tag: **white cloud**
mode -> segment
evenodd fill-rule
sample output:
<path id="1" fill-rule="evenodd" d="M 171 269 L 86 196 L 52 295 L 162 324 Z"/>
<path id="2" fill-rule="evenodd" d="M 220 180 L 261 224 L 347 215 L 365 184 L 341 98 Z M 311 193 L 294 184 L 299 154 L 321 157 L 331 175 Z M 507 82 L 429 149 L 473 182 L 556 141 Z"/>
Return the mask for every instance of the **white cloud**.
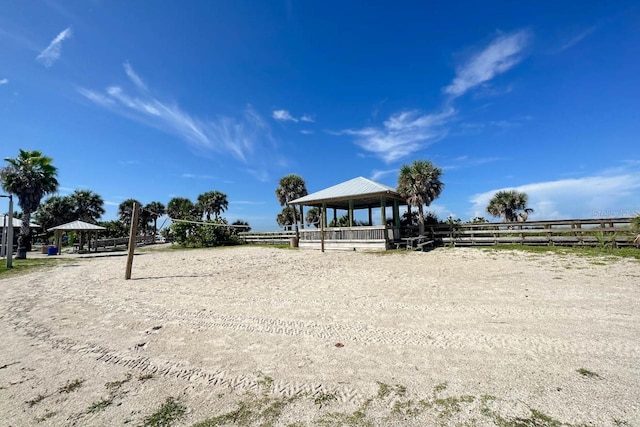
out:
<path id="1" fill-rule="evenodd" d="M 6 78 L 2 78 L 4 79 L 0 79 L 0 85 L 5 85 L 9 83 L 9 80 Z"/>
<path id="2" fill-rule="evenodd" d="M 598 29 L 598 25 L 594 25 L 581 32 L 562 45 L 555 53 L 559 53 L 572 47 L 580 42 L 596 30 Z"/>
<path id="3" fill-rule="evenodd" d="M 110 201 L 104 201 L 104 204 L 108 206 L 119 206 L 119 203 Z"/>
<path id="4" fill-rule="evenodd" d="M 306 135 L 310 135 L 314 133 L 313 131 L 309 130 L 300 130 L 300 133 Z"/>
<path id="5" fill-rule="evenodd" d="M 210 175 L 198 175 L 190 173 L 184 173 L 180 176 L 183 178 L 192 179 L 209 180 L 218 179 L 214 176 Z"/>
<path id="6" fill-rule="evenodd" d="M 300 117 L 300 119 L 301 121 L 306 122 L 311 122 L 311 123 L 315 122 L 315 118 L 313 116 L 306 114 L 305 114 Z"/>
<path id="7" fill-rule="evenodd" d="M 431 114 L 424 114 L 416 110 L 398 113 L 393 115 L 383 123 L 383 127 L 371 127 L 360 129 L 349 129 L 336 133 L 356 136 L 356 143 L 362 148 L 389 163 L 411 155 L 446 135 L 448 130 L 442 127 L 455 115 L 455 110 L 449 108 L 443 112 Z"/>
<path id="8" fill-rule="evenodd" d="M 370 177 L 371 180 L 375 181 L 379 180 L 385 176 L 392 173 L 396 173 L 399 171 L 396 169 L 391 169 L 389 170 L 373 170 Z"/>
<path id="9" fill-rule="evenodd" d="M 289 121 L 298 122 L 298 119 L 294 117 L 286 110 L 277 110 L 273 111 L 272 116 L 275 120 L 284 121 Z"/>
<path id="10" fill-rule="evenodd" d="M 36 58 L 38 60 L 42 62 L 47 68 L 52 66 L 55 61 L 60 58 L 61 49 L 61 45 L 63 41 L 71 37 L 72 33 L 70 26 L 64 30 L 57 35 L 47 48 L 42 51 Z"/>
<path id="11" fill-rule="evenodd" d="M 134 84 L 139 88 L 146 91 L 147 87 L 143 80 L 137 75 L 128 62 L 127 61 L 124 65 L 125 71 L 127 75 Z"/>
<path id="12" fill-rule="evenodd" d="M 86 98 L 98 105 L 130 119 L 160 130 L 164 132 L 174 134 L 189 143 L 193 148 L 203 152 L 212 151 L 229 154 L 243 162 L 257 163 L 260 168 L 268 167 L 268 160 L 265 159 L 272 150 L 275 143 L 271 135 L 269 127 L 251 105 L 247 105 L 239 118 L 221 116 L 213 120 L 203 120 L 183 110 L 175 104 L 163 101 L 154 96 L 142 79 L 135 72 L 128 62 L 123 65 L 126 73 L 138 91 L 130 93 L 120 86 L 111 86 L 100 92 L 78 87 L 78 92 Z M 262 150 L 264 144 L 269 146 Z"/>
<path id="13" fill-rule="evenodd" d="M 456 76 L 450 85 L 442 90 L 453 97 L 458 97 L 463 95 L 469 90 L 477 86 L 494 78 L 494 77 L 507 71 L 517 64 L 522 60 L 522 54 L 523 50 L 528 44 L 531 37 L 530 33 L 524 29 L 508 35 L 502 35 L 493 40 L 485 49 L 471 57 L 468 61 L 457 69 Z"/>
<path id="14" fill-rule="evenodd" d="M 640 211 L 638 200 L 640 189 L 640 173 L 627 171 L 627 173 L 615 175 L 603 174 L 575 179 L 566 179 L 528 184 L 515 187 L 496 189 L 472 196 L 470 201 L 473 205 L 471 216 L 487 216 L 486 207 L 489 201 L 497 191 L 513 189 L 527 193 L 529 197 L 529 206 L 535 210 L 529 218 L 538 220 L 596 217 L 620 217 L 633 215 L 635 211 Z"/>

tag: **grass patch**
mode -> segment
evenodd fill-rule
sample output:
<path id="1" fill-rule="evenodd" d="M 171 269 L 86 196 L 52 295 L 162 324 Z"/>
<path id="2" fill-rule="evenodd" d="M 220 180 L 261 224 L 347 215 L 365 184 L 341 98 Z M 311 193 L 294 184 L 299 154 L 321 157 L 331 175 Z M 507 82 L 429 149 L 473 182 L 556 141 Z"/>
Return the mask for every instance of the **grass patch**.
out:
<path id="1" fill-rule="evenodd" d="M 47 410 L 41 417 L 36 418 L 36 422 L 39 423 L 43 422 L 56 415 L 58 413 L 55 411 L 51 411 Z"/>
<path id="2" fill-rule="evenodd" d="M 584 368 L 580 368 L 576 370 L 580 375 L 581 375 L 588 378 L 593 378 L 597 379 L 601 378 L 600 375 L 595 372 L 588 370 Z"/>
<path id="3" fill-rule="evenodd" d="M 144 374 L 141 374 L 138 378 L 139 381 L 142 382 L 146 381 L 153 378 L 153 373 L 148 373 Z"/>
<path id="4" fill-rule="evenodd" d="M 161 406 L 157 411 L 145 419 L 143 425 L 145 427 L 170 427 L 174 422 L 179 420 L 184 417 L 187 408 L 183 405 L 170 396 Z"/>
<path id="5" fill-rule="evenodd" d="M 101 411 L 105 409 L 113 403 L 113 397 L 109 397 L 100 401 L 92 403 L 87 409 L 86 413 L 91 414 L 96 413 Z"/>
<path id="6" fill-rule="evenodd" d="M 65 259 L 49 258 L 15 259 L 14 257 L 12 264 L 14 268 L 8 269 L 6 267 L 6 260 L 4 259 L 0 260 L 0 277 L 5 278 L 18 276 L 32 272 L 51 268 L 77 260 Z"/>
<path id="7" fill-rule="evenodd" d="M 30 406 L 28 407 L 32 407 L 34 406 L 43 400 L 47 397 L 49 397 L 47 395 L 39 394 L 39 395 L 32 399 L 25 402 L 26 403 Z"/>
<path id="8" fill-rule="evenodd" d="M 70 393 L 76 390 L 83 384 L 85 380 L 77 379 L 73 381 L 58 389 L 58 393 Z"/>
<path id="9" fill-rule="evenodd" d="M 517 245 L 500 245 L 489 247 L 480 248 L 481 250 L 489 252 L 506 251 L 521 251 L 540 254 L 550 253 L 562 255 L 573 255 L 591 257 L 613 257 L 613 259 L 628 258 L 640 260 L 640 249 L 636 248 L 622 248 L 592 247 L 570 247 L 548 246 L 537 246 Z"/>
<path id="10" fill-rule="evenodd" d="M 127 373 L 125 379 L 119 381 L 109 382 L 105 383 L 105 388 L 111 392 L 117 391 L 123 385 L 131 380 L 132 376 L 130 373 Z"/>
<path id="11" fill-rule="evenodd" d="M 314 399 L 314 404 L 318 405 L 321 408 L 327 404 L 329 402 L 337 400 L 337 396 L 333 393 L 328 393 L 320 392 Z"/>

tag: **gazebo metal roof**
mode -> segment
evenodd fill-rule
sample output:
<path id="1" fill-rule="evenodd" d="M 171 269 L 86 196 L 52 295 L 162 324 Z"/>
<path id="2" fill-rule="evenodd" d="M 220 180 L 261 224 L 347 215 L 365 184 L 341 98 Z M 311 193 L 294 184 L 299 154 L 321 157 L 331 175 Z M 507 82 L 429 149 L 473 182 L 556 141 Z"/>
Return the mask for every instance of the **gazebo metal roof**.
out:
<path id="1" fill-rule="evenodd" d="M 321 206 L 325 204 L 330 207 L 340 209 L 349 209 L 349 201 L 353 201 L 353 205 L 355 209 L 374 208 L 381 206 L 381 198 L 385 198 L 385 206 L 393 206 L 395 200 L 405 203 L 407 201 L 393 188 L 362 177 L 358 177 L 291 201 L 290 204 L 309 206 Z"/>
<path id="2" fill-rule="evenodd" d="M 83 221 L 77 220 L 72 222 L 50 228 L 48 231 L 58 230 L 65 231 L 87 231 L 106 230 L 106 228 L 101 226 L 95 225 Z"/>
<path id="3" fill-rule="evenodd" d="M 12 220 L 14 228 L 18 228 L 22 226 L 22 220 L 14 216 Z M 0 215 L 0 228 L 2 228 L 6 221 L 7 223 L 8 221 L 8 215 Z M 40 225 L 32 222 L 30 222 L 30 228 L 36 228 L 40 227 Z"/>

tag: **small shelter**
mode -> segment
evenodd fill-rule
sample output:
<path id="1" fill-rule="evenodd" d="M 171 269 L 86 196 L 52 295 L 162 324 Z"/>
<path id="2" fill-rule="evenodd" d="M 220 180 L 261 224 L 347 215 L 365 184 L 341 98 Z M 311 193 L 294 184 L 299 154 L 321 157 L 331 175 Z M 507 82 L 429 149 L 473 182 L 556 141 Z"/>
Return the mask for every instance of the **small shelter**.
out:
<path id="1" fill-rule="evenodd" d="M 104 227 L 82 221 L 77 220 L 72 222 L 61 225 L 48 229 L 48 231 L 55 231 L 55 244 L 59 252 L 61 247 L 62 233 L 68 231 L 93 232 L 98 233 L 96 232 L 107 229 Z"/>
<path id="2" fill-rule="evenodd" d="M 0 215 L 0 242 L 1 240 L 0 249 L 0 256 L 6 256 L 7 246 L 5 242 L 8 234 L 7 231 L 9 227 L 8 225 L 9 219 L 8 215 Z M 22 225 L 22 220 L 14 216 L 12 219 L 13 229 L 14 227 L 13 238 L 13 246 L 17 245 L 17 240 L 19 236 Z M 37 224 L 32 222 L 29 224 L 31 229 L 39 228 L 41 226 Z"/>
<path id="3" fill-rule="evenodd" d="M 307 248 L 320 249 L 323 238 L 327 249 L 363 250 L 379 251 L 391 248 L 394 241 L 400 240 L 400 221 L 399 206 L 406 205 L 406 200 L 393 188 L 362 177 L 358 177 L 291 201 L 292 205 L 300 206 L 303 218 L 303 206 L 318 207 L 322 214 L 322 223 L 320 229 L 304 229 L 300 230 L 299 248 Z M 327 227 L 327 218 L 329 209 L 333 210 L 334 225 L 337 223 L 337 210 L 346 210 L 349 220 L 349 227 Z M 368 226 L 355 226 L 354 212 L 364 209 L 368 210 Z M 373 209 L 380 209 L 380 225 L 373 225 Z M 387 207 L 392 209 L 391 222 L 387 218 Z"/>

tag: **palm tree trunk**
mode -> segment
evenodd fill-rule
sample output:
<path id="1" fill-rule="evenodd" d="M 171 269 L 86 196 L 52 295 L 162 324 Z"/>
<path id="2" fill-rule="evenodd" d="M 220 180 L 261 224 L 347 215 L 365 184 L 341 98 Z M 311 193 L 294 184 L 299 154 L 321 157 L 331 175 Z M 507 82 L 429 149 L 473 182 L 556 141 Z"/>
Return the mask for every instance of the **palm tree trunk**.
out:
<path id="1" fill-rule="evenodd" d="M 419 221 L 419 234 L 420 236 L 424 235 L 425 227 L 424 220 L 424 216 L 423 207 L 421 203 L 418 207 Z"/>
<path id="2" fill-rule="evenodd" d="M 295 231 L 296 242 L 300 241 L 299 240 L 299 236 L 298 223 L 296 212 L 296 207 L 294 206 L 292 210 L 293 211 L 293 215 Z"/>

